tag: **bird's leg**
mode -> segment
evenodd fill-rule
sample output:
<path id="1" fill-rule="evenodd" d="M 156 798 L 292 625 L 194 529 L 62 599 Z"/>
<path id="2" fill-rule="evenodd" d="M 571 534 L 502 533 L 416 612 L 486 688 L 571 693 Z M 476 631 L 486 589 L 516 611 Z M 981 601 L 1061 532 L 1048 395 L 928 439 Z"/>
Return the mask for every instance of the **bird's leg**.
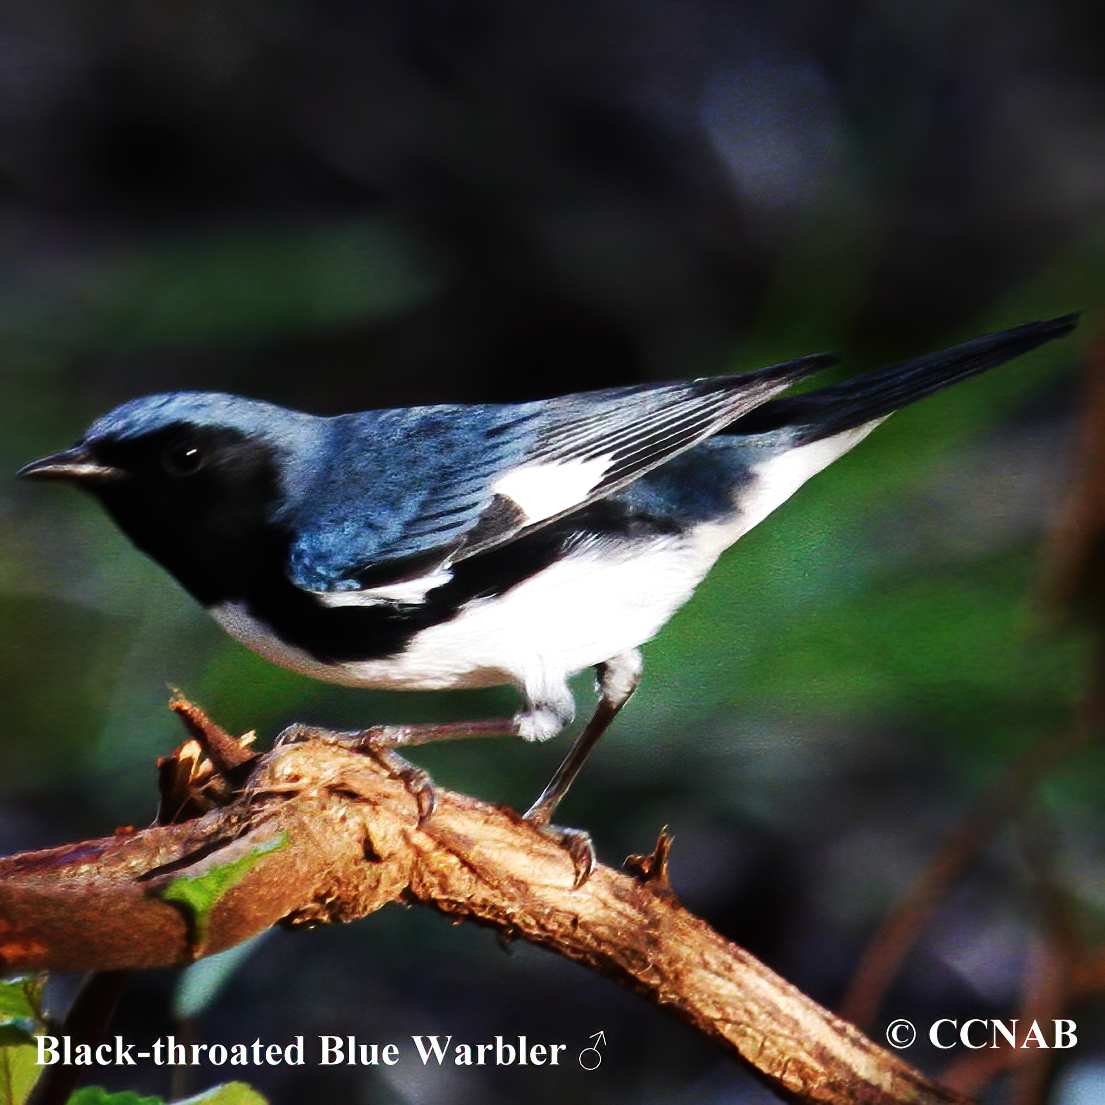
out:
<path id="1" fill-rule="evenodd" d="M 457 739 L 496 736 L 519 736 L 517 721 L 513 718 L 494 718 L 467 722 L 425 723 L 406 725 L 386 725 L 374 726 L 364 730 L 337 734 L 352 747 L 365 747 L 377 751 Z"/>
<path id="2" fill-rule="evenodd" d="M 586 831 L 555 826 L 549 823 L 559 804 L 580 772 L 592 749 L 628 700 L 640 682 L 642 667 L 640 652 L 633 650 L 596 666 L 596 677 L 600 700 L 593 716 L 576 739 L 539 798 L 524 815 L 525 819 L 560 842 L 572 858 L 576 868 L 576 886 L 582 885 L 590 875 L 596 862 L 593 844 Z"/>
<path id="3" fill-rule="evenodd" d="M 437 801 L 434 784 L 428 772 L 405 759 L 394 749 L 439 741 L 474 737 L 519 735 L 518 722 L 513 718 L 497 718 L 468 722 L 429 723 L 410 725 L 380 725 L 357 731 L 324 734 L 305 726 L 291 726 L 278 736 L 276 745 L 293 743 L 314 737 L 356 751 L 367 752 L 402 781 L 417 803 L 420 826 L 433 814 Z"/>

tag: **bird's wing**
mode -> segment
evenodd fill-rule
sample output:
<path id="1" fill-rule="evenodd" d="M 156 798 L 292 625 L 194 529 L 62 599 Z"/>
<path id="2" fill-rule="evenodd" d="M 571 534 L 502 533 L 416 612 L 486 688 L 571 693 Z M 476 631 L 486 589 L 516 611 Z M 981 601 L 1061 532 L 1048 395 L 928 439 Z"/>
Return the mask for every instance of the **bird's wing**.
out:
<path id="1" fill-rule="evenodd" d="M 427 590 L 447 580 L 449 564 L 495 548 L 610 494 L 715 433 L 795 382 L 836 362 L 835 356 L 817 355 L 748 373 L 683 382 L 610 389 L 510 407 L 435 407 L 374 413 L 371 426 L 361 425 L 336 451 L 336 461 L 349 478 L 325 480 L 325 489 L 308 498 L 310 509 L 298 523 L 288 565 L 292 582 L 335 603 L 371 601 L 420 601 Z"/>
<path id="2" fill-rule="evenodd" d="M 540 525 L 544 525 L 612 493 L 708 437 L 801 379 L 836 362 L 834 355 L 819 355 L 745 374 L 568 396 L 548 402 L 535 444 L 521 462 L 498 474 L 489 487 L 491 500 L 450 560 L 458 560 L 484 552 Z"/>

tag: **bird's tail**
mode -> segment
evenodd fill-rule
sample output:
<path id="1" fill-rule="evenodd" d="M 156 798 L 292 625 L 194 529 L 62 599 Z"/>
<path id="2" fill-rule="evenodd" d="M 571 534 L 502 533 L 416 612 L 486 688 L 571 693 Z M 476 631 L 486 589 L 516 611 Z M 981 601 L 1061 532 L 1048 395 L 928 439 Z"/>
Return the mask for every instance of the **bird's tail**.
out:
<path id="1" fill-rule="evenodd" d="M 793 446 L 820 440 L 887 416 L 896 410 L 935 393 L 963 379 L 995 367 L 1041 345 L 1072 332 L 1080 315 L 1073 313 L 1049 320 L 1029 323 L 975 339 L 926 356 L 864 374 L 828 388 L 799 395 L 776 398 L 746 414 L 727 427 L 725 433 L 753 434 L 787 428 L 797 435 L 790 440 Z"/>

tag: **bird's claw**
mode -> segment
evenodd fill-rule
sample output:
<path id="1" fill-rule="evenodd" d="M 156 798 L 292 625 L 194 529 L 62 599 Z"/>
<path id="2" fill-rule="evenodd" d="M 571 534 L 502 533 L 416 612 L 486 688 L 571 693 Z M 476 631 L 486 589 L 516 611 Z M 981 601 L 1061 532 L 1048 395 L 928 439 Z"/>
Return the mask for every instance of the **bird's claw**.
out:
<path id="1" fill-rule="evenodd" d="M 427 770 L 409 764 L 398 772 L 408 791 L 415 799 L 418 809 L 418 826 L 421 828 L 437 808 L 437 791 L 434 783 Z"/>
<path id="2" fill-rule="evenodd" d="M 386 726 L 354 732 L 338 733 L 315 730 L 305 726 L 293 725 L 282 732 L 276 739 L 276 746 L 301 742 L 314 737 L 336 746 L 371 755 L 395 777 L 401 780 L 407 790 L 415 800 L 418 808 L 418 827 L 423 826 L 436 810 L 438 804 L 436 787 L 428 771 L 411 763 L 395 751 Z"/>
<path id="3" fill-rule="evenodd" d="M 375 758 L 395 777 L 401 780 L 408 792 L 415 800 L 418 810 L 418 826 L 422 827 L 432 815 L 437 806 L 437 790 L 430 775 L 426 770 L 411 763 L 390 747 L 380 745 L 370 740 L 365 742 L 360 746 Z"/>
<path id="4" fill-rule="evenodd" d="M 571 828 L 559 830 L 563 833 L 562 845 L 572 859 L 575 871 L 573 888 L 577 889 L 584 885 L 591 876 L 597 864 L 597 860 L 592 839 L 586 831 Z"/>
<path id="5" fill-rule="evenodd" d="M 575 874 L 572 889 L 578 889 L 588 881 L 597 865 L 597 859 L 591 835 L 583 830 L 552 825 L 538 816 L 527 814 L 524 818 L 543 835 L 559 844 L 572 860 Z"/>
<path id="6" fill-rule="evenodd" d="M 314 738 L 323 738 L 325 732 L 300 723 L 293 723 L 279 733 L 272 744 L 274 748 L 306 742 Z"/>

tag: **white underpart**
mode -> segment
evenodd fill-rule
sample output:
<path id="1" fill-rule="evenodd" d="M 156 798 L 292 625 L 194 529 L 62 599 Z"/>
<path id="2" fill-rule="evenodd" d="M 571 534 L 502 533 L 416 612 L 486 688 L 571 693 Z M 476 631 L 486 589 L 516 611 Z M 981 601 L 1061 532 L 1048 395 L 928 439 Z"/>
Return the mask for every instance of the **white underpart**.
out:
<path id="1" fill-rule="evenodd" d="M 687 537 L 667 537 L 620 553 L 594 546 L 584 547 L 498 597 L 476 600 L 447 622 L 430 627 L 418 634 L 398 657 L 330 666 L 280 642 L 240 605 L 227 603 L 211 611 L 229 633 L 262 655 L 284 666 L 331 681 L 387 689 L 439 689 L 516 684 L 532 708 L 523 718 L 524 737 L 547 739 L 571 720 L 574 709 L 567 676 L 618 655 L 653 636 L 690 594 L 715 557 L 704 561 L 695 541 Z"/>
<path id="2" fill-rule="evenodd" d="M 877 425 L 877 421 L 772 457 L 754 468 L 754 481 L 741 487 L 731 517 L 697 525 L 686 532 L 616 549 L 597 541 L 584 546 L 496 598 L 476 599 L 449 621 L 429 627 L 414 638 L 402 654 L 385 659 L 328 666 L 279 641 L 239 605 L 225 604 L 211 611 L 227 631 L 249 647 L 281 665 L 331 681 L 387 689 L 440 689 L 515 684 L 525 697 L 529 708 L 520 715 L 522 735 L 534 740 L 552 736 L 570 720 L 575 709 L 567 682 L 570 675 L 625 653 L 651 638 L 690 596 L 722 551 L 788 498 L 803 483 L 857 443 Z M 353 600 L 357 592 L 330 597 L 336 605 Z"/>
<path id="3" fill-rule="evenodd" d="M 722 527 L 727 537 L 726 546 L 750 530 L 790 497 L 808 480 L 852 448 L 884 421 L 884 417 L 829 437 L 788 450 L 753 467 L 754 480 L 742 490 L 738 502 L 739 512 L 731 525 Z"/>
<path id="4" fill-rule="evenodd" d="M 601 479 L 611 464 L 612 458 L 608 456 L 587 460 L 574 460 L 522 466 L 505 473 L 491 488 L 492 492 L 508 497 L 522 510 L 529 524 L 559 515 L 584 501 Z"/>
<path id="5" fill-rule="evenodd" d="M 596 682 L 596 690 L 610 702 L 617 704 L 624 703 L 638 686 L 643 672 L 643 659 L 639 651 L 635 648 L 608 659 L 605 663 Z"/>

